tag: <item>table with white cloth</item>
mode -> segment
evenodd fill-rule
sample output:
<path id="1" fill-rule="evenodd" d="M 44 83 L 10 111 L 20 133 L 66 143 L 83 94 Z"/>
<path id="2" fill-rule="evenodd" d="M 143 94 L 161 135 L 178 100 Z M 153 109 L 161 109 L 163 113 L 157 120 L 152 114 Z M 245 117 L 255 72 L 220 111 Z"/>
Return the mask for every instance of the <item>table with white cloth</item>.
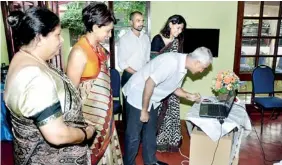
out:
<path id="1" fill-rule="evenodd" d="M 193 127 L 195 126 L 200 128 L 204 133 L 214 141 L 216 142 L 217 141 L 222 137 L 234 130 L 238 130 L 234 132 L 233 141 L 231 149 L 230 162 L 231 165 L 233 160 L 233 159 L 238 156 L 241 142 L 242 136 L 248 136 L 252 129 L 250 120 L 245 108 L 245 103 L 241 101 L 236 101 L 233 105 L 229 114 L 227 118 L 224 119 L 224 124 L 223 122 L 222 127 L 217 118 L 212 118 L 200 117 L 199 115 L 200 107 L 200 103 L 195 103 L 192 107 L 187 114 L 185 118 L 189 134 L 191 135 Z M 216 103 L 217 101 L 216 97 L 212 96 L 208 97 L 202 97 L 202 99 L 208 99 L 212 101 L 210 102 Z"/>

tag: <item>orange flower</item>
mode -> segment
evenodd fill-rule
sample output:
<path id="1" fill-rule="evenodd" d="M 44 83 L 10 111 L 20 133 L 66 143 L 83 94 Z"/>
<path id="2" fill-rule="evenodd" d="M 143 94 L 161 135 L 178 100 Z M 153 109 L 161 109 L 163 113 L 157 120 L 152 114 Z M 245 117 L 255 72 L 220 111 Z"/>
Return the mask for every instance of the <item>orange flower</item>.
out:
<path id="1" fill-rule="evenodd" d="M 226 76 L 224 79 L 224 83 L 227 84 L 229 84 L 230 83 L 232 78 L 230 76 Z"/>
<path id="2" fill-rule="evenodd" d="M 239 78 L 236 74 L 229 70 L 225 71 L 221 71 L 217 74 L 215 78 L 213 78 L 212 85 L 212 89 L 217 92 L 221 89 L 224 88 L 224 89 L 229 91 L 235 89 L 237 89 L 239 85 Z"/>
<path id="3" fill-rule="evenodd" d="M 233 84 L 236 80 L 236 78 L 235 77 L 231 77 L 231 81 Z"/>
<path id="4" fill-rule="evenodd" d="M 221 81 L 216 81 L 215 87 L 216 89 L 220 89 L 221 87 Z"/>
<path id="5" fill-rule="evenodd" d="M 219 73 L 217 76 L 217 81 L 222 81 L 223 80 L 223 76 L 222 73 Z"/>

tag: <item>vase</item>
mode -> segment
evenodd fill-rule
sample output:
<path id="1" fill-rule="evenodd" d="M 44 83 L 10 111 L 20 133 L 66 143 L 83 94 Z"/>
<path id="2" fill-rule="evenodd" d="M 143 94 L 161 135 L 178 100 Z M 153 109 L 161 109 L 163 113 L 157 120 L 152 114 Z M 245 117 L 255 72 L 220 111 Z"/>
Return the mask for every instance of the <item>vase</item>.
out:
<path id="1" fill-rule="evenodd" d="M 226 101 L 228 96 L 228 93 L 218 93 L 217 99 L 220 101 Z"/>

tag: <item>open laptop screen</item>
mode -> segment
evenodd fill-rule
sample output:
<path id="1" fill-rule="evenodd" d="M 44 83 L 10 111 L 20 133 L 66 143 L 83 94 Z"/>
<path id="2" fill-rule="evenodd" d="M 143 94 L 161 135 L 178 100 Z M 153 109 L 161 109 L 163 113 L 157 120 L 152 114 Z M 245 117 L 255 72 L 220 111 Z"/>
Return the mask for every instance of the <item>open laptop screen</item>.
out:
<path id="1" fill-rule="evenodd" d="M 225 104 L 227 107 L 228 112 L 230 109 L 231 109 L 234 102 L 234 100 L 236 96 L 235 91 L 230 91 L 228 95 L 228 97 Z"/>

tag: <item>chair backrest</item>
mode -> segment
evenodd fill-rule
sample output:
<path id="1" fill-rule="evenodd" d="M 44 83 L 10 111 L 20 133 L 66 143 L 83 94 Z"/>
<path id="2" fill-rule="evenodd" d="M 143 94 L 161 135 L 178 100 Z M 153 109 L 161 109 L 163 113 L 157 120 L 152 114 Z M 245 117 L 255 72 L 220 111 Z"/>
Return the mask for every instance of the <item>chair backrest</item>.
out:
<path id="1" fill-rule="evenodd" d="M 258 66 L 253 70 L 252 77 L 253 92 L 254 94 L 265 93 L 273 93 L 274 91 L 274 74 L 271 68 L 265 65 L 262 65 Z"/>
<path id="2" fill-rule="evenodd" d="M 113 68 L 110 69 L 111 79 L 111 84 L 113 97 L 120 97 L 120 91 L 121 85 L 120 78 L 121 80 L 119 72 L 117 70 Z"/>

